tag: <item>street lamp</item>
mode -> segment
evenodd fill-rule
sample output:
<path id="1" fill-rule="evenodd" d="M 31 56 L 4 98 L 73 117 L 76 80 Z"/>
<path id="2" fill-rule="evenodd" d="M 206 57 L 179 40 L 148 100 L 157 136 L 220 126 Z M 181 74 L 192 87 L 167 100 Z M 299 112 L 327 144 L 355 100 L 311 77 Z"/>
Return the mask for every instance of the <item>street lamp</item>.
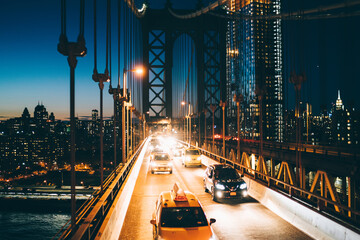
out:
<path id="1" fill-rule="evenodd" d="M 240 150 L 240 111 L 241 105 L 240 105 L 243 100 L 243 96 L 242 94 L 236 95 L 235 93 L 233 100 L 237 105 L 237 129 L 238 133 L 237 135 L 238 139 L 237 146 L 237 159 L 240 164 L 241 157 Z"/>
<path id="2" fill-rule="evenodd" d="M 225 107 L 227 106 L 227 102 L 220 101 L 220 107 L 222 107 L 223 117 L 223 125 L 222 129 L 223 139 L 223 156 L 226 157 L 225 150 Z"/>
<path id="3" fill-rule="evenodd" d="M 116 131 L 117 125 L 117 120 L 118 122 L 117 115 L 117 104 L 120 99 L 120 85 L 118 82 L 118 86 L 116 88 L 112 88 L 111 85 L 109 89 L 109 94 L 111 94 L 113 95 L 114 105 L 114 111 L 113 124 L 113 128 L 114 146 L 114 167 L 116 170 L 117 162 L 117 129 Z"/>
<path id="4" fill-rule="evenodd" d="M 186 127 L 186 116 L 184 116 L 184 120 L 183 135 L 183 140 L 186 141 L 187 137 L 185 134 L 185 132 L 187 133 L 187 130 L 185 131 Z M 185 101 L 181 101 L 181 105 L 184 106 L 185 106 L 186 102 Z M 185 113 L 185 109 L 184 112 Z M 183 114 L 185 115 L 187 114 Z"/>
<path id="5" fill-rule="evenodd" d="M 192 134 L 191 129 L 192 131 L 191 122 L 191 112 L 190 103 L 188 104 L 189 108 L 187 109 L 189 109 L 188 113 L 189 121 L 189 128 L 188 126 L 189 132 L 189 146 L 191 146 L 191 139 L 192 135 L 191 137 Z"/>
<path id="6" fill-rule="evenodd" d="M 204 122 L 205 120 L 204 127 L 205 125 L 204 133 L 204 137 L 205 149 L 207 149 L 206 146 L 207 146 L 206 143 L 207 138 L 206 140 L 207 136 L 206 132 L 207 130 L 207 122 L 206 124 L 207 112 L 208 111 L 205 107 L 204 112 Z"/>
<path id="7" fill-rule="evenodd" d="M 188 140 L 190 145 L 191 145 L 191 105 L 189 101 L 188 106 L 188 113 L 185 117 L 185 118 L 187 122 L 187 130 L 186 128 L 187 135 L 186 139 Z M 187 102 L 183 101 L 181 103 L 182 106 L 185 106 Z M 185 123 L 184 124 L 185 126 Z"/>
<path id="8" fill-rule="evenodd" d="M 214 151 L 214 134 L 215 136 L 214 127 L 214 118 L 215 112 L 217 107 L 215 105 L 211 104 L 210 107 L 210 108 L 212 111 L 212 151 Z"/>
<path id="9" fill-rule="evenodd" d="M 299 74 L 298 76 L 295 72 L 291 72 L 289 82 L 294 84 L 295 91 L 296 95 L 296 105 L 295 109 L 296 125 L 296 150 L 297 148 L 296 155 L 296 170 L 297 182 L 299 183 L 300 187 L 304 189 L 305 187 L 305 172 L 302 165 L 301 154 L 301 137 L 300 108 L 301 88 L 302 84 L 306 81 L 306 77 L 305 73 Z"/>
<path id="10" fill-rule="evenodd" d="M 123 95 L 124 101 L 122 107 L 122 159 L 123 163 L 125 163 L 126 157 L 126 134 L 125 123 L 126 125 L 125 117 L 126 111 L 126 107 L 131 105 L 131 101 L 130 103 L 127 94 L 127 79 L 126 77 L 128 72 L 133 72 L 140 75 L 143 74 L 144 71 L 142 67 L 139 67 L 129 70 L 124 69 L 123 72 Z"/>

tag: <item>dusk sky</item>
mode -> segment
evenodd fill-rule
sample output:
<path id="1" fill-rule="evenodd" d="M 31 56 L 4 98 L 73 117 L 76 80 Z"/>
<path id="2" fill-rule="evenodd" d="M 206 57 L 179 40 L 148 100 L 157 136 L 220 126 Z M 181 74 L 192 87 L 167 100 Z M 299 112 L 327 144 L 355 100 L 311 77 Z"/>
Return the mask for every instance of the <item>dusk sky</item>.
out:
<path id="1" fill-rule="evenodd" d="M 49 112 L 54 112 L 56 119 L 66 119 L 69 115 L 69 69 L 66 58 L 57 52 L 60 30 L 60 0 L 38 0 L 34 1 L 24 0 L 0 0 L 0 120 L 20 116 L 26 106 L 32 115 L 35 107 L 39 101 L 43 103 Z M 359 57 L 360 50 L 359 45 L 360 39 L 358 31 L 354 29 L 359 26 L 359 17 L 345 20 L 332 20 L 324 24 L 324 33 L 326 41 L 326 73 L 328 83 L 326 87 L 327 103 L 334 102 L 337 96 L 337 89 L 341 89 L 343 99 L 346 103 L 352 101 L 356 107 L 360 108 L 357 93 L 359 86 L 359 78 L 355 70 L 360 66 Z M 93 40 L 92 20 L 92 1 L 85 1 L 91 5 L 86 5 L 85 36 L 88 53 L 86 57 L 78 59 L 78 64 L 76 70 L 76 115 L 80 117 L 90 115 L 92 109 L 99 109 L 99 91 L 98 87 L 91 78 L 93 67 Z M 304 53 L 306 60 L 305 69 L 310 72 L 308 78 L 311 85 L 305 86 L 306 92 L 304 97 L 314 102 L 314 108 L 320 106 L 319 91 L 322 87 L 318 82 L 319 55 L 318 51 L 319 41 L 318 30 L 320 25 L 314 21 L 304 24 L 309 30 L 304 34 L 305 48 Z M 73 28 L 68 25 L 68 37 L 70 41 L 76 41 L 78 26 L 78 11 L 71 10 L 68 15 L 68 24 L 72 23 Z M 104 116 L 112 116 L 113 106 L 112 96 L 107 94 L 108 84 L 104 88 Z M 197 1 L 186 1 L 178 0 L 174 1 L 174 8 L 193 7 Z M 157 8 L 163 6 L 164 1 L 150 1 L 151 6 Z M 99 62 L 103 64 L 104 52 L 99 42 Z M 291 37 L 287 37 L 285 31 L 283 40 L 290 41 L 296 45 Z M 74 9 L 73 2 L 79 1 L 68 1 L 68 9 Z M 290 107 L 293 99 L 290 95 L 288 100 Z M 103 69 L 105 65 L 99 64 L 98 68 Z M 283 30 L 292 29 L 290 25 Z M 289 59 L 285 58 L 284 67 Z M 289 52 L 284 49 L 284 56 Z M 292 85 L 288 90 L 292 92 Z M 286 74 L 289 70 L 284 69 Z"/>
<path id="2" fill-rule="evenodd" d="M 54 112 L 56 119 L 66 119 L 69 115 L 69 68 L 66 57 L 60 54 L 57 50 L 60 32 L 60 0 L 38 0 L 34 1 L 22 0 L 0 0 L 0 116 L 0 120 L 21 116 L 25 107 L 28 107 L 30 114 L 33 115 L 34 108 L 39 102 L 44 104 L 48 112 Z M 76 116 L 91 116 L 91 109 L 99 109 L 99 87 L 91 78 L 93 70 L 93 18 L 92 1 L 85 1 L 91 3 L 86 5 L 85 36 L 88 53 L 84 58 L 79 58 L 76 70 Z M 69 41 L 76 41 L 78 28 L 78 11 L 73 10 L 67 15 Z M 108 84 L 105 85 L 104 92 L 104 116 L 112 117 L 113 107 L 112 95 L 107 94 Z M 105 56 L 103 44 L 98 39 L 98 69 L 104 69 Z M 150 1 L 151 6 L 158 8 L 164 5 L 165 0 Z M 67 1 L 69 10 L 77 7 L 79 1 Z M 191 0 L 177 2 L 192 7 Z M 106 11 L 99 7 L 99 21 L 103 20 L 100 15 Z M 98 0 L 99 5 L 103 2 L 104 8 L 107 2 Z M 102 26 L 105 30 L 105 20 Z M 180 7 L 177 3 L 173 7 Z M 75 25 L 75 29 L 70 28 Z M 98 30 L 100 35 L 102 30 Z"/>

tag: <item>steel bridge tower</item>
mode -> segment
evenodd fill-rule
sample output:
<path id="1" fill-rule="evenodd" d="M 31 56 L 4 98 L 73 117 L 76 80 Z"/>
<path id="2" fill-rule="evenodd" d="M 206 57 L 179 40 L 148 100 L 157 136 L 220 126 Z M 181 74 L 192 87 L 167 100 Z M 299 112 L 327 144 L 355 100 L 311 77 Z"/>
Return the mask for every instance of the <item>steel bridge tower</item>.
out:
<path id="1" fill-rule="evenodd" d="M 143 99 L 144 113 L 149 112 L 149 117 L 150 121 L 155 121 L 165 117 L 172 118 L 172 83 L 173 49 L 174 43 L 179 36 L 183 34 L 187 34 L 194 40 L 197 71 L 197 85 L 198 110 L 200 114 L 206 109 L 211 112 L 210 105 L 216 105 L 215 116 L 219 119 L 221 109 L 219 106 L 220 100 L 226 101 L 226 36 L 227 24 L 226 20 L 217 18 L 211 15 L 202 15 L 198 17 L 184 20 L 176 18 L 166 9 L 148 9 L 143 19 L 142 17 L 143 45 L 143 64 L 148 70 L 144 76 L 143 89 L 144 94 Z M 186 10 L 176 10 L 176 12 L 184 14 L 191 12 Z"/>

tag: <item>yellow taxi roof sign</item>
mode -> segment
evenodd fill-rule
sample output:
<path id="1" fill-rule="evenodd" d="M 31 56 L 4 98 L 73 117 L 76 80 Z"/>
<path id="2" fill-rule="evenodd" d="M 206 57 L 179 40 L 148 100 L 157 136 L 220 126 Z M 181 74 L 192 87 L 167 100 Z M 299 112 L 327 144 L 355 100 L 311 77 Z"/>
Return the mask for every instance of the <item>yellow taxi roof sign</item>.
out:
<path id="1" fill-rule="evenodd" d="M 188 201 L 188 200 L 185 193 L 183 189 L 180 188 L 178 183 L 175 183 L 173 186 L 172 191 L 171 189 L 171 194 L 173 201 Z"/>

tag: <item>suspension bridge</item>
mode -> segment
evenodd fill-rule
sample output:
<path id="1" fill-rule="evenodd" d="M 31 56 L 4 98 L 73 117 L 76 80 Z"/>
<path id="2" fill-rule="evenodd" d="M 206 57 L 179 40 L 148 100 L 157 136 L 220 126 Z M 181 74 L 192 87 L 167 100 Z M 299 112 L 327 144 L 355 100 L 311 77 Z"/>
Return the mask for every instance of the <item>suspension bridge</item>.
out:
<path id="1" fill-rule="evenodd" d="M 67 58 L 70 70 L 71 174 L 72 218 L 54 238 L 67 239 L 148 239 L 153 237 L 150 221 L 159 194 L 169 189 L 174 182 L 180 182 L 181 186 L 197 195 L 208 217 L 217 218 L 212 228 L 219 239 L 356 239 L 360 237 L 359 180 L 359 149 L 343 146 L 315 145 L 303 140 L 301 117 L 301 85 L 306 81 L 305 68 L 306 56 L 301 55 L 301 45 L 289 52 L 295 56 L 283 56 L 281 25 L 287 22 L 302 24 L 307 21 L 349 18 L 359 16 L 360 1 L 352 1 L 287 12 L 281 12 L 280 1 L 245 1 L 225 0 L 213 1 L 204 7 L 200 0 L 195 10 L 174 9 L 168 0 L 162 9 L 154 9 L 146 3 L 140 4 L 133 1 L 80 1 L 80 22 L 78 39 L 69 41 L 67 34 L 67 0 L 61 0 L 61 28 L 58 51 Z M 76 206 L 75 171 L 75 73 L 77 64 L 90 51 L 94 51 L 94 66 L 91 79 L 99 86 L 100 118 L 100 161 L 101 182 L 100 189 L 82 206 Z M 174 172 L 169 175 L 152 175 L 149 170 L 149 140 L 159 131 L 174 134 L 181 144 L 199 149 L 202 154 L 202 168 L 184 168 L 179 160 L 174 160 Z M 203 189 L 203 178 L 205 167 L 213 163 L 226 163 L 245 176 L 251 198 L 238 204 L 216 203 Z M 114 155 L 112 160 L 116 166 L 111 174 L 105 179 L 103 173 L 103 97 L 104 87 L 114 98 Z M 285 57 L 291 60 L 290 82 L 294 85 L 296 94 L 294 119 L 296 139 L 292 142 L 286 139 L 283 67 Z M 93 49 L 86 48 L 85 30 L 85 8 L 93 9 Z M 102 26 L 98 18 L 105 16 L 106 20 Z"/>

